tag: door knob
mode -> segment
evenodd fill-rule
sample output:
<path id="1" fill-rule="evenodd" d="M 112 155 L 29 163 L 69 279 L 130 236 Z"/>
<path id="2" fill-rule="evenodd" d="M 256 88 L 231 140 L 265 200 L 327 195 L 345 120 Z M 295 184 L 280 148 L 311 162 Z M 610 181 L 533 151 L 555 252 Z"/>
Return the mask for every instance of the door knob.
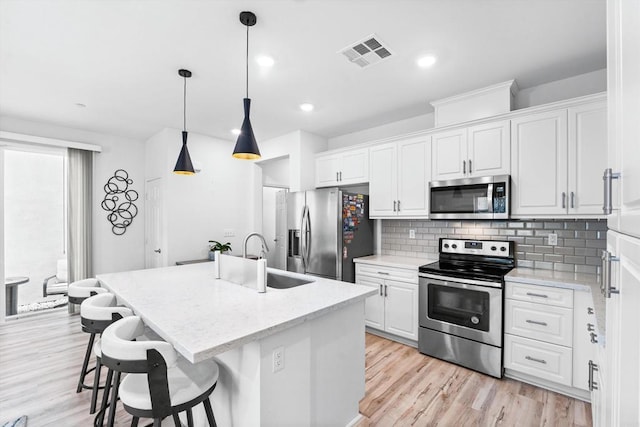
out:
<path id="1" fill-rule="evenodd" d="M 161 253 L 161 249 L 157 249 L 153 251 L 156 253 Z"/>

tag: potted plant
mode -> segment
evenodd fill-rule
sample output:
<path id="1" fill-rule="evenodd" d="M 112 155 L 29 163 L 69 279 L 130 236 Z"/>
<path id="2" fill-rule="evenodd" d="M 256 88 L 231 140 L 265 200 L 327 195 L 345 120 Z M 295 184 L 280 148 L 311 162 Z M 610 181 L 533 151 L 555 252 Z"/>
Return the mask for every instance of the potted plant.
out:
<path id="1" fill-rule="evenodd" d="M 209 259 L 211 260 L 215 260 L 215 251 L 219 251 L 222 253 L 232 250 L 230 242 L 222 243 L 218 241 L 213 240 L 209 240 Z"/>

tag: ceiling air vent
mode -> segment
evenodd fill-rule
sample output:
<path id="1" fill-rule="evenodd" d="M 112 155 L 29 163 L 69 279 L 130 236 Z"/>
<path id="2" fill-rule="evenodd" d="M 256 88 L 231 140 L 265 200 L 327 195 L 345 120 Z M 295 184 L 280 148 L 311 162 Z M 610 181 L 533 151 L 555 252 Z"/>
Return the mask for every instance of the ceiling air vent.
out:
<path id="1" fill-rule="evenodd" d="M 386 58 L 392 56 L 392 54 L 388 47 L 374 34 L 367 37 L 344 48 L 337 52 L 342 54 L 352 63 L 364 68 L 379 62 Z"/>

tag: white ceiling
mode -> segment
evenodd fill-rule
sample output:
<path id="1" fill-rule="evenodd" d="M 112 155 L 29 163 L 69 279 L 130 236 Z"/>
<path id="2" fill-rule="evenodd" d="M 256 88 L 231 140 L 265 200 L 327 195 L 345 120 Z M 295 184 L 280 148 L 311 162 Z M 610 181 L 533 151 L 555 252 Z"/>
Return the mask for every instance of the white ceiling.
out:
<path id="1" fill-rule="evenodd" d="M 606 67 L 605 0 L 206 0 L 77 0 L 0 0 L 0 115 L 9 116 L 144 140 L 165 127 L 182 128 L 182 79 L 176 71 L 185 67 L 194 73 L 188 83 L 187 130 L 234 141 L 229 129 L 241 127 L 245 77 L 245 28 L 238 20 L 239 11 L 252 10 L 259 21 L 250 30 L 249 96 L 252 100 L 251 119 L 258 142 L 299 129 L 331 137 L 430 112 L 430 101 L 515 78 L 521 89 Z M 395 54 L 390 58 L 363 70 L 336 52 L 374 32 Z M 415 62 L 419 54 L 434 53 L 439 61 L 431 69 L 419 69 Z M 271 69 L 262 71 L 253 58 L 266 53 L 277 61 Z M 315 104 L 315 112 L 306 114 L 297 108 L 303 101 Z"/>

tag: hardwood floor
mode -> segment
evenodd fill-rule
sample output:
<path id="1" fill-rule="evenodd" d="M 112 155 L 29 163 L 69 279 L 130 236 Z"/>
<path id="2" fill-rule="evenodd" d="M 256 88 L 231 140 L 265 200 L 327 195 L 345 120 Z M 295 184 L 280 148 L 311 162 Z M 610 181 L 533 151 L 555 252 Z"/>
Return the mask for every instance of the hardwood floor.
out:
<path id="1" fill-rule="evenodd" d="M 359 405 L 364 418 L 358 427 L 375 426 L 586 426 L 591 426 L 590 405 L 576 400 L 509 379 L 498 380 L 421 354 L 415 349 L 367 333 L 366 340 L 366 395 Z M 0 424 L 23 415 L 28 415 L 28 426 L 92 426 L 94 417 L 88 413 L 91 391 L 74 392 L 89 334 L 81 332 L 79 315 L 69 316 L 65 307 L 48 313 L 10 321 L 0 326 Z M 131 420 L 128 415 L 119 405 L 116 426 L 128 426 Z"/>
<path id="2" fill-rule="evenodd" d="M 360 412 L 366 418 L 359 423 L 357 427 L 376 426 L 562 426 L 592 426 L 590 404 L 510 379 L 498 380 L 471 370 L 420 354 L 416 349 L 367 333 L 366 340 L 366 396 L 360 403 Z"/>

